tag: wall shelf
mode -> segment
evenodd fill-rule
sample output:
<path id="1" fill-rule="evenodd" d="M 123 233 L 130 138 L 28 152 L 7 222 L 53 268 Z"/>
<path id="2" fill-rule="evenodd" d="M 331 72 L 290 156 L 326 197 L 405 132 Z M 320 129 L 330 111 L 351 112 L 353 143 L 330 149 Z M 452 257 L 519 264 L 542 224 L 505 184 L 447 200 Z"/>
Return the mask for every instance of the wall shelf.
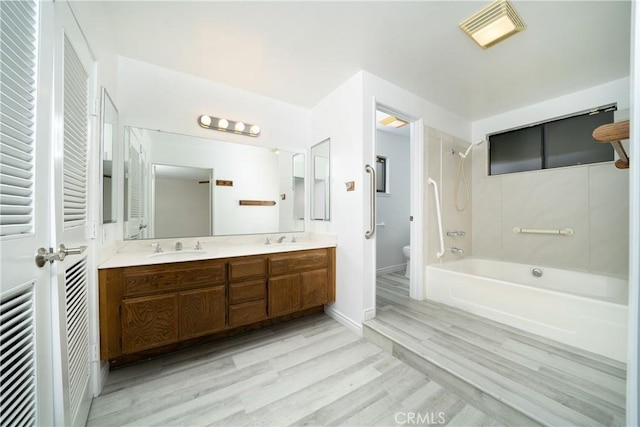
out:
<path id="1" fill-rule="evenodd" d="M 601 143 L 610 143 L 618 154 L 620 158 L 615 162 L 615 166 L 620 169 L 624 169 L 629 168 L 629 158 L 625 150 L 620 141 L 625 139 L 629 139 L 630 131 L 630 124 L 629 120 L 602 125 L 594 130 L 592 136 L 595 141 Z"/>

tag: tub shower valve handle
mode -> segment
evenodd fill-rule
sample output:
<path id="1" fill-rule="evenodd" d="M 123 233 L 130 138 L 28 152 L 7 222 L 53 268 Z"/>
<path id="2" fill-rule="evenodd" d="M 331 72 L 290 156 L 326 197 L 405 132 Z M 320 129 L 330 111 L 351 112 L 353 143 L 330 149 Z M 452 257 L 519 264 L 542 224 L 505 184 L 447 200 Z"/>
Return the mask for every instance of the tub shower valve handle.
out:
<path id="1" fill-rule="evenodd" d="M 447 234 L 447 236 L 452 237 L 462 237 L 466 235 L 465 231 L 448 231 Z"/>

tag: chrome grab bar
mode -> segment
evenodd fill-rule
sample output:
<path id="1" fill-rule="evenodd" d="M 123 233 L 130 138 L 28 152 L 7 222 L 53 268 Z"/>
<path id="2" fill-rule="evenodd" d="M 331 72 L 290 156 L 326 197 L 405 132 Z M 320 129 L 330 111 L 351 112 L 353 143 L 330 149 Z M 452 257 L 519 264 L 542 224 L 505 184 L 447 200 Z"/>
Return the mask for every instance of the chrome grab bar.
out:
<path id="1" fill-rule="evenodd" d="M 371 193 L 370 208 L 370 228 L 365 233 L 365 238 L 370 239 L 374 236 L 376 227 L 376 182 L 375 169 L 371 165 L 367 164 L 365 167 L 365 171 L 371 175 L 370 189 Z"/>
<path id="2" fill-rule="evenodd" d="M 427 182 L 432 185 L 433 185 L 433 189 L 435 198 L 436 211 L 438 224 L 439 233 L 440 249 L 436 254 L 437 258 L 443 257 L 445 253 L 443 233 L 442 219 L 441 214 L 440 202 L 438 190 L 437 183 L 436 181 L 429 177 Z"/>
<path id="3" fill-rule="evenodd" d="M 574 236 L 574 231 L 572 228 L 558 229 L 552 230 L 554 229 L 527 229 L 519 227 L 514 227 L 513 232 L 517 234 L 542 234 L 551 235 L 570 236 Z"/>

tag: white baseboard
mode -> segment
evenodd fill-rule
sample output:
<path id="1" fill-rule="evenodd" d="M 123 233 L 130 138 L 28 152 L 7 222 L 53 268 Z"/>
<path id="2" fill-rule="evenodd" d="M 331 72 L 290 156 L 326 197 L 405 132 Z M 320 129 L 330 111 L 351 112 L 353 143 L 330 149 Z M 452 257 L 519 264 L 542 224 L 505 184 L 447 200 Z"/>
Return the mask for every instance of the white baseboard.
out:
<path id="1" fill-rule="evenodd" d="M 376 317 L 376 308 L 374 307 L 364 311 L 364 320 L 366 321 L 372 319 Z"/>
<path id="2" fill-rule="evenodd" d="M 354 321 L 350 318 L 344 315 L 336 310 L 330 306 L 325 305 L 324 310 L 325 314 L 332 318 L 357 334 L 362 337 L 363 334 L 362 329 L 362 325 Z"/>
<path id="3" fill-rule="evenodd" d="M 376 270 L 376 274 L 380 275 L 381 274 L 386 274 L 395 272 L 406 271 L 406 264 L 402 264 L 398 265 L 380 268 Z"/>

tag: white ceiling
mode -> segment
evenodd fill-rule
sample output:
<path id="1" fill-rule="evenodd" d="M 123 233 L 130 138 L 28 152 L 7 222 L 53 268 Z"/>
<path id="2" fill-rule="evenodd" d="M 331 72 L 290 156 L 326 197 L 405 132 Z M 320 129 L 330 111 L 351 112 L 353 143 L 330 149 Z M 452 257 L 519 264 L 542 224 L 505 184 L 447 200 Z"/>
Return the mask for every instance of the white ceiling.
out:
<path id="1" fill-rule="evenodd" d="M 352 2 L 330 1 L 227 2 L 207 1 L 94 1 L 73 2 L 73 7 L 99 57 L 100 49 L 108 49 L 125 56 L 194 75 L 308 108 L 312 107 L 337 86 L 362 68 L 470 120 L 476 120 L 630 75 L 630 1 L 512 1 L 527 26 L 526 30 L 487 50 L 481 50 L 458 28 L 458 24 L 490 1 L 362 1 Z"/>

